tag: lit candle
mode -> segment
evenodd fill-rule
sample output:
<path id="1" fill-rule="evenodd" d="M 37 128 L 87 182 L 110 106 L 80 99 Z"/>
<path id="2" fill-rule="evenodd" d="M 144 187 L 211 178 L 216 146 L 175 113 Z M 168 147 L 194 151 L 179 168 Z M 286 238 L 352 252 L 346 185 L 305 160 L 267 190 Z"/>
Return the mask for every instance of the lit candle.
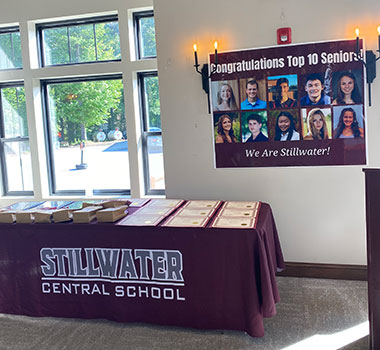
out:
<path id="1" fill-rule="evenodd" d="M 378 26 L 377 30 L 379 35 L 378 36 L 378 50 L 380 53 L 380 26 Z"/>
<path id="2" fill-rule="evenodd" d="M 195 43 L 193 46 L 194 51 L 195 65 L 197 67 L 199 66 L 198 61 L 197 50 L 197 46 Z"/>
<path id="3" fill-rule="evenodd" d="M 217 63 L 217 50 L 218 44 L 216 40 L 214 43 L 215 53 L 214 61 L 216 65 Z"/>
<path id="4" fill-rule="evenodd" d="M 355 31 L 356 35 L 356 53 L 358 56 L 360 51 L 359 50 L 359 30 L 357 27 Z"/>

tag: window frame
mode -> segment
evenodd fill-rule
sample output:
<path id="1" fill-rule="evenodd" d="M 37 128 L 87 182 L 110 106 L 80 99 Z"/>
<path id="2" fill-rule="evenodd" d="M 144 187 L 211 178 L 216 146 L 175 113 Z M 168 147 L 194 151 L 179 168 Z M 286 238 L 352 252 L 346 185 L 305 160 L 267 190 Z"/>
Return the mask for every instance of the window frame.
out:
<path id="1" fill-rule="evenodd" d="M 9 189 L 7 168 L 6 161 L 4 146 L 6 142 L 30 142 L 29 136 L 25 137 L 17 137 L 5 138 L 5 126 L 2 99 L 0 98 L 0 159 L 2 182 L 2 191 L 4 196 L 33 196 L 35 191 L 10 191 Z M 24 87 L 24 81 L 16 81 L 18 82 L 4 83 L 0 83 L 0 96 L 1 98 L 1 90 L 7 88 Z"/>
<path id="2" fill-rule="evenodd" d="M 153 17 L 154 19 L 154 13 L 153 9 L 148 11 L 144 11 L 136 12 L 133 15 L 134 38 L 136 55 L 137 60 L 156 59 L 158 55 L 152 56 L 148 56 L 142 57 L 141 49 L 141 36 L 140 19 L 144 18 Z"/>
<path id="3" fill-rule="evenodd" d="M 20 33 L 20 29 L 19 26 L 12 26 L 8 27 L 0 28 L 0 34 L 3 34 Z M 23 63 L 21 67 L 7 68 L 0 68 L 0 72 L 2 72 L 12 70 L 22 70 L 23 68 Z M 12 52 L 13 60 L 15 56 L 14 51 L 14 46 L 12 36 L 11 37 Z M 21 56 L 21 60 L 22 62 L 22 58 Z"/>
<path id="4" fill-rule="evenodd" d="M 80 25 L 104 23 L 109 22 L 118 22 L 120 31 L 120 26 L 117 13 L 116 15 L 101 16 L 85 18 L 69 20 L 58 21 L 50 22 L 46 23 L 36 24 L 36 29 L 38 52 L 39 68 L 49 67 L 53 67 L 68 66 L 88 64 L 99 63 L 120 62 L 121 58 L 117 59 L 105 60 L 96 60 L 92 61 L 56 64 L 50 65 L 46 64 L 45 59 L 44 45 L 43 36 L 43 29 L 65 28 L 67 29 L 74 26 Z M 94 35 L 95 41 L 95 47 L 94 47 L 97 58 L 96 35 Z M 70 50 L 70 46 L 68 47 L 70 60 L 71 60 Z M 69 33 L 68 36 L 69 39 Z"/>
<path id="5" fill-rule="evenodd" d="M 78 195 L 82 196 L 86 196 L 86 190 L 56 190 L 55 165 L 54 154 L 51 131 L 50 115 L 48 99 L 48 94 L 47 87 L 49 84 L 72 83 L 89 81 L 112 80 L 123 79 L 122 74 L 109 74 L 107 75 L 102 75 L 78 77 L 72 77 L 52 79 L 45 79 L 40 81 L 41 87 L 42 104 L 43 114 L 43 118 L 45 134 L 45 143 L 47 151 L 46 154 L 47 167 L 48 171 L 49 193 L 53 196 L 57 196 L 61 195 L 66 196 Z M 93 189 L 93 195 L 131 195 L 131 188 L 128 189 L 114 189 L 110 190 L 102 189 Z"/>
<path id="6" fill-rule="evenodd" d="M 138 72 L 138 78 L 139 94 L 140 100 L 141 122 L 142 152 L 144 172 L 144 189 L 146 195 L 165 195 L 165 189 L 150 189 L 150 170 L 149 165 L 148 142 L 148 136 L 162 136 L 162 127 L 161 132 L 157 131 L 149 131 L 148 122 L 149 122 L 147 112 L 147 102 L 145 96 L 145 78 L 154 77 L 158 77 L 158 71 L 149 71 L 147 72 Z"/>

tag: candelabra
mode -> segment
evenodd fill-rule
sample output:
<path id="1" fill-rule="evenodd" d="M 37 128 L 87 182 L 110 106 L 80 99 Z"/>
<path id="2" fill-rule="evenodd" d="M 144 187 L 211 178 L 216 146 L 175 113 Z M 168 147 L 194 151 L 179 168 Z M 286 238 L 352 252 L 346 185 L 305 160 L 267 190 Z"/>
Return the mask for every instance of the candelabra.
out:
<path id="1" fill-rule="evenodd" d="M 203 65 L 200 71 L 199 69 L 200 65 L 198 61 L 197 49 L 197 45 L 195 44 L 193 45 L 194 53 L 194 58 L 195 62 L 194 66 L 196 71 L 197 72 L 201 75 L 202 79 L 202 87 L 205 92 L 207 96 L 208 104 L 208 112 L 210 115 L 211 111 L 209 93 L 209 78 L 216 72 L 217 66 L 217 49 L 218 45 L 217 41 L 215 41 L 214 46 L 215 50 L 214 59 L 214 68 L 213 68 L 210 73 L 208 64 L 203 64 Z"/>
<path id="2" fill-rule="evenodd" d="M 366 70 L 366 78 L 368 86 L 368 96 L 369 106 L 371 106 L 371 84 L 376 77 L 376 63 L 380 58 L 380 56 L 376 58 L 376 54 L 371 50 L 366 50 L 366 60 L 364 61 L 361 53 L 359 47 L 359 30 L 357 27 L 355 31 L 356 35 L 356 56 L 359 60 L 364 66 Z M 378 48 L 377 53 L 380 53 L 380 25 L 377 29 L 378 33 Z"/>

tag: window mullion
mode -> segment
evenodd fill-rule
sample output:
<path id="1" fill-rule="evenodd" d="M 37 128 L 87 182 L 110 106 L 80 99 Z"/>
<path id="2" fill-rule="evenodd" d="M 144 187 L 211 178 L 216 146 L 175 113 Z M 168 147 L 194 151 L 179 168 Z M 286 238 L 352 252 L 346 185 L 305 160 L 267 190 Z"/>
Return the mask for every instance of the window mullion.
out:
<path id="1" fill-rule="evenodd" d="M 13 41 L 13 33 L 9 33 L 10 37 L 11 48 L 12 54 L 12 62 L 15 62 L 14 46 Z"/>
<path id="2" fill-rule="evenodd" d="M 71 64 L 72 60 L 71 49 L 70 36 L 70 32 L 69 28 L 71 27 L 66 27 L 67 35 L 68 43 L 68 47 L 69 61 Z"/>
<path id="3" fill-rule="evenodd" d="M 95 60 L 98 61 L 97 45 L 96 29 L 96 25 L 94 22 L 93 27 L 94 40 L 95 52 Z"/>

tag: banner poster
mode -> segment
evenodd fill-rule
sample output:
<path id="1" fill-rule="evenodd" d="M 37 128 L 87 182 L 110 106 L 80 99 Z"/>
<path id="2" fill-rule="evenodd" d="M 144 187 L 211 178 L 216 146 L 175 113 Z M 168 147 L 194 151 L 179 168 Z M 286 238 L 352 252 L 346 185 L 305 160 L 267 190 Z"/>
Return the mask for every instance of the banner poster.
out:
<path id="1" fill-rule="evenodd" d="M 217 62 L 211 64 L 211 70 L 216 69 L 210 81 L 215 147 L 215 163 L 217 168 L 246 167 L 354 165 L 366 165 L 364 67 L 355 53 L 358 47 L 363 53 L 362 40 L 344 40 L 263 48 L 221 53 L 217 55 Z M 210 62 L 214 62 L 214 55 L 210 55 Z"/>

